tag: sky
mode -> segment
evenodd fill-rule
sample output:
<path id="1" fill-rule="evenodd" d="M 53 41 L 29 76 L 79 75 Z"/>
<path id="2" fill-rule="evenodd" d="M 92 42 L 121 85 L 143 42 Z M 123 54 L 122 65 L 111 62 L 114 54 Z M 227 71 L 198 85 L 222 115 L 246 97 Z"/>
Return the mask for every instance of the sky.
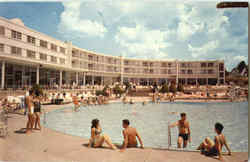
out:
<path id="1" fill-rule="evenodd" d="M 76 0 L 72 1 L 68 0 L 53 2 L 8 2 L 0 0 L 0 16 L 10 19 L 13 18 L 20 18 L 26 26 L 35 30 L 63 41 L 69 41 L 78 47 L 107 55 L 120 56 L 131 58 L 136 58 L 164 60 L 184 60 L 188 61 L 197 60 L 224 60 L 227 70 L 230 70 L 243 60 L 248 63 L 248 8 L 216 9 L 217 1 L 191 1 L 141 0 L 92 0 Z"/>

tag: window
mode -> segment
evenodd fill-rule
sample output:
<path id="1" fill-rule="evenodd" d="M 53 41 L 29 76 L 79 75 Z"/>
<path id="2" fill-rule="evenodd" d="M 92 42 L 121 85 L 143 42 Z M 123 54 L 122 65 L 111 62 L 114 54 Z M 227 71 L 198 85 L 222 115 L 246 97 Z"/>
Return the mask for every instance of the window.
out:
<path id="1" fill-rule="evenodd" d="M 208 63 L 208 67 L 213 67 L 214 65 L 214 63 Z"/>
<path id="2" fill-rule="evenodd" d="M 153 63 L 150 63 L 150 67 L 154 66 L 153 65 Z"/>
<path id="3" fill-rule="evenodd" d="M 220 71 L 224 71 L 224 64 L 222 63 L 219 64 L 219 69 Z"/>
<path id="4" fill-rule="evenodd" d="M 65 48 L 61 47 L 60 48 L 60 52 L 64 54 L 65 54 Z"/>
<path id="5" fill-rule="evenodd" d="M 55 56 L 51 56 L 51 62 L 56 63 L 57 63 L 57 58 Z"/>
<path id="6" fill-rule="evenodd" d="M 144 69 L 144 73 L 148 73 L 148 69 Z"/>
<path id="7" fill-rule="evenodd" d="M 124 63 L 125 65 L 129 65 L 129 61 L 125 61 Z"/>
<path id="8" fill-rule="evenodd" d="M 208 72 L 208 74 L 213 74 L 214 73 L 213 69 L 209 69 Z"/>
<path id="9" fill-rule="evenodd" d="M 27 42 L 30 43 L 35 44 L 35 38 L 31 36 L 27 36 Z"/>
<path id="10" fill-rule="evenodd" d="M 93 69 L 93 64 L 88 64 L 88 69 L 91 70 Z"/>
<path id="11" fill-rule="evenodd" d="M 108 63 L 111 64 L 112 62 L 112 58 L 108 58 Z"/>
<path id="12" fill-rule="evenodd" d="M 40 46 L 46 48 L 48 48 L 48 42 L 46 41 L 40 40 Z"/>
<path id="13" fill-rule="evenodd" d="M 4 52 L 4 44 L 0 44 L 0 52 Z"/>
<path id="14" fill-rule="evenodd" d="M 0 35 L 5 35 L 5 28 L 2 26 L 0 26 Z"/>
<path id="15" fill-rule="evenodd" d="M 88 60 L 92 61 L 93 60 L 93 56 L 89 55 L 88 56 Z"/>
<path id="16" fill-rule="evenodd" d="M 181 74 L 185 74 L 186 71 L 185 70 L 181 70 Z"/>
<path id="17" fill-rule="evenodd" d="M 154 71 L 153 69 L 150 69 L 150 72 L 151 74 L 155 72 Z"/>
<path id="18" fill-rule="evenodd" d="M 161 65 L 162 67 L 166 67 L 166 63 L 162 63 Z"/>
<path id="19" fill-rule="evenodd" d="M 172 74 L 171 70 L 169 68 L 168 73 L 168 74 Z"/>
<path id="20" fill-rule="evenodd" d="M 42 53 L 40 53 L 40 60 L 48 61 L 47 60 L 47 55 Z"/>
<path id="21" fill-rule="evenodd" d="M 165 69 L 163 69 L 162 72 L 162 74 L 167 74 L 167 70 Z"/>
<path id="22" fill-rule="evenodd" d="M 224 73 L 222 72 L 220 72 L 220 77 L 224 77 Z"/>
<path id="23" fill-rule="evenodd" d="M 57 46 L 55 44 L 51 44 L 51 50 L 53 51 L 57 51 Z"/>
<path id="24" fill-rule="evenodd" d="M 143 62 L 143 66 L 148 66 L 148 63 L 147 62 Z"/>
<path id="25" fill-rule="evenodd" d="M 60 57 L 60 62 L 61 64 L 65 64 L 65 59 L 61 58 Z"/>
<path id="26" fill-rule="evenodd" d="M 208 65 L 205 63 L 201 63 L 201 67 L 206 67 Z"/>
<path id="27" fill-rule="evenodd" d="M 35 59 L 36 55 L 35 56 L 35 51 L 27 50 L 27 57 L 30 58 Z"/>
<path id="28" fill-rule="evenodd" d="M 17 55 L 21 55 L 21 48 L 17 47 L 11 47 L 11 53 Z"/>
<path id="29" fill-rule="evenodd" d="M 168 65 L 170 68 L 172 64 L 170 63 L 168 63 Z"/>
<path id="30" fill-rule="evenodd" d="M 207 71 L 205 70 L 201 70 L 201 74 L 207 74 Z"/>
<path id="31" fill-rule="evenodd" d="M 186 67 L 186 65 L 187 64 L 183 63 L 182 62 L 181 67 Z"/>
<path id="32" fill-rule="evenodd" d="M 192 70 L 189 69 L 187 72 L 189 74 L 193 74 Z"/>
<path id="33" fill-rule="evenodd" d="M 12 30 L 11 32 L 11 36 L 14 40 L 15 39 L 21 40 L 22 38 L 22 34 L 19 32 Z"/>
<path id="34" fill-rule="evenodd" d="M 127 73 L 129 72 L 129 68 L 124 68 L 124 72 Z"/>

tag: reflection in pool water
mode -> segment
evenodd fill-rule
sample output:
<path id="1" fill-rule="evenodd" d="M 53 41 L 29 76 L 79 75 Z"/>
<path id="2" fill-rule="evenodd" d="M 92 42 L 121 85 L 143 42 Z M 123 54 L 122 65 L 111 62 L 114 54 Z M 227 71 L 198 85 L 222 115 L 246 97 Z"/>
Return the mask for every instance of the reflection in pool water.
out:
<path id="1" fill-rule="evenodd" d="M 115 103 L 107 105 L 103 105 L 82 107 L 79 112 L 72 112 L 72 107 L 67 107 L 50 112 L 46 116 L 46 122 L 45 126 L 54 130 L 68 134 L 88 138 L 90 137 L 90 132 L 91 120 L 95 118 L 99 119 L 104 132 L 109 135 L 114 143 L 122 143 L 122 119 L 129 119 L 132 127 L 136 127 L 142 138 L 145 147 L 162 148 L 168 148 L 168 124 L 179 120 L 179 113 L 183 112 L 187 112 L 187 119 L 190 121 L 192 142 L 187 149 L 194 150 L 206 136 L 208 136 L 213 139 L 215 135 L 214 128 L 214 124 L 217 122 L 221 122 L 224 126 L 224 133 L 233 152 L 240 151 L 248 152 L 248 102 L 240 102 L 238 103 L 163 103 L 157 104 L 149 103 L 143 106 L 142 103 L 129 104 Z M 177 128 L 173 128 L 171 133 L 172 141 L 172 145 L 175 149 L 178 132 Z"/>

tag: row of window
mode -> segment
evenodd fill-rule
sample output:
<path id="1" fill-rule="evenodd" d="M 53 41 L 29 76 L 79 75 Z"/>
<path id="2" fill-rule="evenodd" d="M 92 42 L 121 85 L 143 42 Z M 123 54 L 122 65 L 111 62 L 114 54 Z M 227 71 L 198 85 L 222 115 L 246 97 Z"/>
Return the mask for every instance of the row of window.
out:
<path id="1" fill-rule="evenodd" d="M 22 40 L 22 33 L 14 30 L 11 30 L 11 38 L 19 40 Z M 36 43 L 36 38 L 32 36 L 28 35 L 27 36 L 27 42 L 35 45 Z M 40 46 L 46 48 L 48 48 L 48 42 L 44 40 L 40 40 Z M 51 44 L 51 50 L 57 52 L 58 50 L 58 46 L 52 43 Z M 2 26 L 0 26 L 0 35 L 5 35 L 5 28 Z M 64 54 L 65 54 L 66 50 L 65 48 L 61 47 L 59 47 L 59 51 Z"/>
<path id="2" fill-rule="evenodd" d="M 20 56 L 22 55 L 22 49 L 18 47 L 12 46 L 11 47 L 11 54 L 12 54 Z M 26 49 L 27 57 L 32 59 L 36 59 L 36 52 L 31 50 L 27 50 Z M 39 53 L 40 59 L 40 60 L 47 61 L 47 54 L 41 53 Z M 51 56 L 51 62 L 56 63 L 57 63 L 57 57 L 53 56 Z M 4 44 L 0 44 L 0 52 L 4 52 Z M 60 64 L 65 64 L 65 60 L 64 58 L 60 58 L 59 60 Z"/>

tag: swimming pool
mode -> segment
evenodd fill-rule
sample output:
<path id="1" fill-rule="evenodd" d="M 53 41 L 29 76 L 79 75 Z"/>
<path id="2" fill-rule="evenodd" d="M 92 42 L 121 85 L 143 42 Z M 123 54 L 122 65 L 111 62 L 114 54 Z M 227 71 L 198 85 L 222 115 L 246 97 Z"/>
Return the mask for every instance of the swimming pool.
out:
<path id="1" fill-rule="evenodd" d="M 109 135 L 114 143 L 122 143 L 123 138 L 122 135 L 122 119 L 129 119 L 132 127 L 136 127 L 143 140 L 145 147 L 160 148 L 168 148 L 168 124 L 179 120 L 179 113 L 183 112 L 187 112 L 187 119 L 190 121 L 192 142 L 188 146 L 187 150 L 194 150 L 201 142 L 204 138 L 208 136 L 213 139 L 215 135 L 214 129 L 214 125 L 216 122 L 220 122 L 225 126 L 223 131 L 233 152 L 239 151 L 244 152 L 248 152 L 248 102 L 222 103 L 177 103 L 162 103 L 158 104 L 150 103 L 143 105 L 139 103 L 132 104 L 114 103 L 106 105 L 91 106 L 81 107 L 80 111 L 76 112 L 72 112 L 73 107 L 67 107 L 50 112 L 46 114 L 46 122 L 44 126 L 66 134 L 88 138 L 90 137 L 90 128 L 92 119 L 97 118 L 100 120 L 102 128 L 105 134 Z M 178 132 L 177 128 L 171 128 L 172 148 L 176 148 L 176 143 Z M 45 121 L 44 116 L 40 120 Z"/>

